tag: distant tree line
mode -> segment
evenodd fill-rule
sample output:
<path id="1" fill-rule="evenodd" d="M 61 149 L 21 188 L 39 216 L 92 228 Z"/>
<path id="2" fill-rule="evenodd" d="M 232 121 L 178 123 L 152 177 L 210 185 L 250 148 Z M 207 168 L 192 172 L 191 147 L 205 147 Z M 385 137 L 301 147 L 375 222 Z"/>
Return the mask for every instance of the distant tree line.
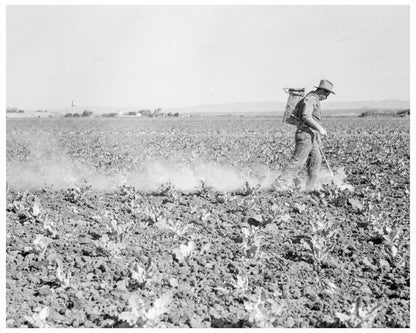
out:
<path id="1" fill-rule="evenodd" d="M 110 113 L 102 114 L 102 117 L 115 117 L 119 115 L 119 113 L 111 112 L 113 113 Z"/>
<path id="2" fill-rule="evenodd" d="M 93 115 L 93 111 L 84 110 L 82 114 L 76 113 L 67 113 L 63 116 L 66 117 L 92 117 Z"/>
<path id="3" fill-rule="evenodd" d="M 161 108 L 157 108 L 153 110 L 147 109 L 136 111 L 130 111 L 124 114 L 120 111 L 119 112 L 115 112 L 105 113 L 100 116 L 102 117 L 115 117 L 123 115 L 129 116 L 133 116 L 154 117 L 179 117 L 179 112 L 172 113 L 172 112 L 167 113 L 163 113 Z M 83 114 L 77 113 L 67 113 L 63 116 L 65 117 L 92 117 L 93 115 L 93 111 L 84 110 Z"/>
<path id="4" fill-rule="evenodd" d="M 104 117 L 115 117 L 121 115 L 132 116 L 151 117 L 149 118 L 156 117 L 167 117 L 165 116 L 172 117 L 178 117 L 179 113 L 178 112 L 174 113 L 168 112 L 170 113 L 163 113 L 161 108 L 157 108 L 153 110 L 153 111 L 149 109 L 145 109 L 137 111 L 130 111 L 124 114 L 120 112 L 119 113 L 111 112 L 113 113 L 108 113 L 101 115 Z"/>
<path id="5" fill-rule="evenodd" d="M 163 113 L 161 108 L 157 108 L 152 111 L 149 109 L 142 110 L 138 111 L 131 111 L 126 114 L 129 116 L 136 116 L 155 117 L 162 117 L 167 116 L 171 117 L 172 116 L 177 117 L 179 116 L 179 112 L 173 113 L 170 112 L 166 114 L 164 113 Z"/>
<path id="6" fill-rule="evenodd" d="M 410 109 L 407 109 L 398 111 L 386 109 L 374 109 L 372 110 L 368 110 L 363 112 L 358 116 L 361 117 L 370 117 L 385 116 L 404 117 L 410 115 Z"/>
<path id="7" fill-rule="evenodd" d="M 17 107 L 7 107 L 6 109 L 6 113 L 24 113 L 24 110 L 16 108 Z"/>

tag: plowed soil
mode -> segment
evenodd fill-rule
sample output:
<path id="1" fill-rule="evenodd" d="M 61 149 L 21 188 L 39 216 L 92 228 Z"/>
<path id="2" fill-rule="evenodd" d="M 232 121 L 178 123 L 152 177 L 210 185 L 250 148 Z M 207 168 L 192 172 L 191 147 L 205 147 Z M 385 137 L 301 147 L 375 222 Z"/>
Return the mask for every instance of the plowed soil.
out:
<path id="1" fill-rule="evenodd" d="M 300 187 L 276 188 L 271 175 L 277 175 L 290 156 L 294 139 L 293 128 L 279 124 L 277 118 L 229 118 L 198 119 L 7 119 L 7 126 L 7 327 L 368 327 L 410 327 L 409 216 L 409 121 L 405 119 L 330 119 L 326 125 L 331 133 L 323 145 L 326 156 L 338 178 L 332 183 L 327 174 L 320 191 L 304 192 Z M 204 169 L 209 175 L 193 189 L 189 188 L 197 176 L 179 172 L 180 168 L 197 162 L 216 167 L 215 171 Z M 164 166 L 154 171 L 161 177 L 151 178 L 155 160 Z M 350 314 L 354 306 L 360 309 L 361 319 Z M 324 241 L 322 247 L 310 245 L 318 238 Z M 323 225 L 318 231 L 315 223 Z"/>

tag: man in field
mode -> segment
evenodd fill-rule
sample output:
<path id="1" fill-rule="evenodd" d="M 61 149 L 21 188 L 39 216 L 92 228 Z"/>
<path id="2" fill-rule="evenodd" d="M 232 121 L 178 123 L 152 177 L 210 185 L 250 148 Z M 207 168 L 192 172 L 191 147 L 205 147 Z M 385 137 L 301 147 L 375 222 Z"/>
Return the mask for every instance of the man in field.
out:
<path id="1" fill-rule="evenodd" d="M 308 176 L 306 186 L 306 190 L 313 190 L 317 188 L 317 182 L 320 166 L 321 168 L 322 158 L 319 147 L 321 141 L 321 137 L 325 137 L 327 133 L 326 129 L 322 126 L 321 119 L 321 112 L 320 101 L 325 100 L 331 93 L 334 94 L 333 89 L 333 84 L 327 80 L 321 80 L 319 85 L 315 90 L 310 92 L 296 105 L 295 112 L 300 120 L 295 135 L 295 150 L 287 168 L 279 178 L 278 182 L 283 182 L 283 185 L 287 185 L 299 174 L 306 162 Z"/>

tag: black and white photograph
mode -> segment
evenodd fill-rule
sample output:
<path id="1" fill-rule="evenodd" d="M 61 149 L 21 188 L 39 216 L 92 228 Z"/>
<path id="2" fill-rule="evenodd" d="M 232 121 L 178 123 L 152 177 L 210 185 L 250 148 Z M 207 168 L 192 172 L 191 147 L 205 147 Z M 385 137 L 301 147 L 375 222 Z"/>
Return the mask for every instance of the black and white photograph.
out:
<path id="1" fill-rule="evenodd" d="M 9 329 L 118 328 L 223 328 L 387 329 L 411 327 L 411 199 L 411 12 L 415 11 L 410 2 L 348 4 L 215 1 L 190 3 L 144 2 L 50 4 L 6 1 L 3 10 L 5 80 L 4 95 L 4 191 L 4 327 Z"/>

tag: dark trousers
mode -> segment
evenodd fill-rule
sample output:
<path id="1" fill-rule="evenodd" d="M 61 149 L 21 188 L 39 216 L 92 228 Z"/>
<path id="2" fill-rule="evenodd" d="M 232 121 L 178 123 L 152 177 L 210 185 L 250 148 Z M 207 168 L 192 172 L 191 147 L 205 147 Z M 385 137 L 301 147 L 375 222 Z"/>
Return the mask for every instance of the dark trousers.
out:
<path id="1" fill-rule="evenodd" d="M 306 185 L 306 189 L 312 189 L 316 188 L 320 168 L 322 162 L 322 158 L 319 147 L 319 139 L 318 134 L 310 129 L 299 127 L 295 134 L 295 142 L 296 144 L 294 153 L 284 173 L 284 178 L 287 180 L 292 179 L 297 176 L 306 163 L 308 177 Z"/>

